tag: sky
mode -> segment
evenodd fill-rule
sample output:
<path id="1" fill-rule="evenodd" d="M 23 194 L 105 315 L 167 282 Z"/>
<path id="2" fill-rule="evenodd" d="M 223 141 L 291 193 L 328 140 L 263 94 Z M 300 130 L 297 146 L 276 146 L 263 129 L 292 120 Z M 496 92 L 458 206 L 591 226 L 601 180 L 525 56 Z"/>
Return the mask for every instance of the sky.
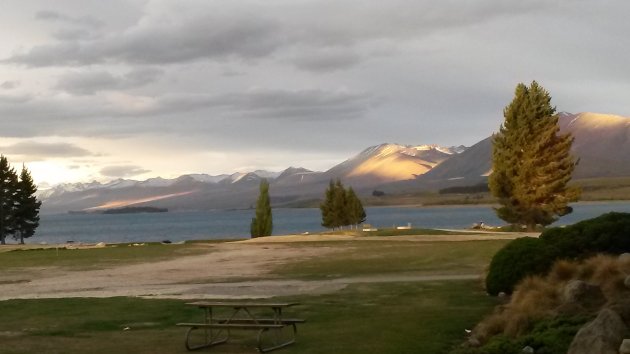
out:
<path id="1" fill-rule="evenodd" d="M 472 145 L 500 129 L 503 108 L 511 101 L 516 84 L 536 80 L 550 92 L 558 111 L 630 115 L 629 21 L 630 1 L 536 0 L 525 1 L 495 0 L 458 1 L 404 0 L 259 0 L 170 0 L 57 0 L 53 1 L 3 0 L 0 4 L 0 151 L 19 169 L 24 162 L 41 188 L 64 182 L 106 181 L 118 178 L 143 179 L 154 177 L 172 178 L 187 173 L 221 174 L 257 170 L 280 171 L 291 166 L 323 171 L 371 146 L 387 142 L 409 145 L 434 144 L 445 146 Z"/>

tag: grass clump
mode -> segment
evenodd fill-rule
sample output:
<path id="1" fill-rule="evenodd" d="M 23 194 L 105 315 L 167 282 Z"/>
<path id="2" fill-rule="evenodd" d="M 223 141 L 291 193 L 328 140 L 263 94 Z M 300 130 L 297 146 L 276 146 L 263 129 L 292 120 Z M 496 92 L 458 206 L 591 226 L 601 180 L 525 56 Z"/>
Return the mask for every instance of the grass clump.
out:
<path id="1" fill-rule="evenodd" d="M 477 354 L 512 353 L 519 353 L 526 345 L 535 349 L 537 353 L 566 353 L 572 339 L 582 325 L 594 318 L 596 313 L 606 304 L 621 303 L 630 297 L 630 290 L 623 284 L 626 274 L 630 274 L 630 260 L 626 257 L 622 257 L 600 254 L 587 259 L 574 261 L 560 260 L 552 265 L 548 274 L 544 276 L 527 276 L 517 284 L 508 302 L 495 308 L 494 312 L 476 326 L 468 343 L 473 345 L 457 349 L 455 353 Z M 574 281 L 580 281 L 588 285 L 590 290 L 577 297 L 568 295 L 568 285 Z"/>

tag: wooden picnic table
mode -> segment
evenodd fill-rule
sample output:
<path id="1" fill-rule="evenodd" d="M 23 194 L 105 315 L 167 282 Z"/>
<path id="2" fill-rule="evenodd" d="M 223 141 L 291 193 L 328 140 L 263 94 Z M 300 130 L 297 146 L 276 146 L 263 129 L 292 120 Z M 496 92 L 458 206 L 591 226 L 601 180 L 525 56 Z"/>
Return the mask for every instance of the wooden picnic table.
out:
<path id="1" fill-rule="evenodd" d="M 199 301 L 186 304 L 204 309 L 203 322 L 193 323 L 177 323 L 178 326 L 189 327 L 185 340 L 185 345 L 188 350 L 194 350 L 213 346 L 227 342 L 230 337 L 230 329 L 258 330 L 257 343 L 257 349 L 261 352 L 268 352 L 294 343 L 297 331 L 296 323 L 305 323 L 304 319 L 283 317 L 283 309 L 299 304 L 292 302 L 281 303 L 259 302 L 212 301 Z M 199 329 L 203 330 L 203 344 L 191 345 L 193 331 Z M 292 326 L 292 332 L 288 335 L 283 330 L 288 326 Z M 271 341 L 271 345 L 262 345 L 267 341 Z M 263 335 L 270 332 L 274 335 Z"/>

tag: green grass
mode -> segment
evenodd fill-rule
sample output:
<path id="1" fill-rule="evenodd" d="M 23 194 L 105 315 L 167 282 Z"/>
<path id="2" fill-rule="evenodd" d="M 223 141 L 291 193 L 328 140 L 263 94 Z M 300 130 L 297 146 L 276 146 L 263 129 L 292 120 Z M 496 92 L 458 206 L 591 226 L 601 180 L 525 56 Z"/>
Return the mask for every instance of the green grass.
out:
<path id="1" fill-rule="evenodd" d="M 314 296 L 302 296 L 279 300 L 297 300 L 302 304 L 286 311 L 287 315 L 306 318 L 308 322 L 298 327 L 298 343 L 282 350 L 283 353 L 428 353 L 445 353 L 464 338 L 464 329 L 469 328 L 495 305 L 495 299 L 487 297 L 473 281 L 452 281 L 450 282 L 368 284 L 354 285 L 334 294 Z M 201 311 L 178 300 L 151 300 L 130 298 L 80 299 L 13 300 L 0 302 L 1 319 L 0 324 L 0 353 L 186 353 L 183 344 L 185 329 L 173 326 L 178 322 L 200 321 Z M 207 351 L 226 353 L 255 353 L 255 332 L 237 332 L 235 341 Z"/>
<path id="2" fill-rule="evenodd" d="M 348 277 L 375 274 L 410 273 L 435 274 L 474 274 L 481 273 L 498 249 L 502 248 L 510 240 L 490 240 L 484 241 L 434 242 L 394 241 L 390 242 L 378 241 L 358 241 L 327 243 L 307 246 L 338 247 L 342 250 L 319 258 L 308 258 L 279 266 L 274 269 L 273 273 L 287 278 L 314 279 Z"/>
<path id="3" fill-rule="evenodd" d="M 477 280 L 457 281 L 367 283 L 354 284 L 334 293 L 322 295 L 305 295 L 273 299 L 283 301 L 297 301 L 302 304 L 286 311 L 286 316 L 306 318 L 308 322 L 298 327 L 298 344 L 282 349 L 281 353 L 446 353 L 464 340 L 464 329 L 470 328 L 495 306 L 496 299 L 487 296 Z M 173 326 L 179 322 L 200 321 L 202 313 L 199 309 L 184 304 L 188 301 L 129 298 L 85 298 L 14 300 L 0 302 L 0 353 L 187 353 L 183 345 L 185 328 Z M 290 247 L 302 248 L 325 247 L 334 251 L 323 256 L 297 260 L 276 267 L 268 278 L 321 279 L 357 276 L 411 274 L 480 274 L 496 251 L 509 241 L 503 240 L 444 242 L 418 242 L 402 240 L 379 241 L 366 239 L 347 241 L 293 243 Z M 173 258 L 185 254 L 194 254 L 212 251 L 205 244 L 161 245 L 156 244 L 143 247 L 122 247 L 60 251 L 58 256 L 55 249 L 0 253 L 0 264 L 13 272 L 32 271 L 41 266 L 58 266 L 72 269 Z M 199 352 L 255 353 L 255 332 L 241 331 L 235 333 L 235 341 L 217 348 Z M 20 286 L 19 281 L 7 278 L 7 282 Z"/>
<path id="4" fill-rule="evenodd" d="M 0 262 L 4 271 L 20 268 L 35 267 L 61 267 L 76 270 L 99 268 L 116 265 L 171 259 L 184 255 L 190 255 L 210 252 L 209 248 L 202 243 L 171 244 L 167 245 L 156 243 L 148 243 L 143 246 L 132 246 L 124 244 L 102 248 L 72 249 L 59 248 L 15 249 L 5 252 L 0 252 Z"/>

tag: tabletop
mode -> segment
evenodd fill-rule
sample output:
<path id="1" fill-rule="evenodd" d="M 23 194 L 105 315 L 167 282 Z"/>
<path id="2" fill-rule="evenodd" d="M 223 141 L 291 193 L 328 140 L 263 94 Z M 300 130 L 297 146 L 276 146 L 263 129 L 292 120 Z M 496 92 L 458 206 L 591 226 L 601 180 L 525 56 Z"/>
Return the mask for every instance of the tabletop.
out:
<path id="1" fill-rule="evenodd" d="M 294 302 L 279 303 L 259 302 L 240 302 L 232 301 L 228 302 L 224 301 L 199 301 L 197 302 L 187 303 L 187 305 L 191 305 L 201 307 L 224 307 L 241 308 L 245 307 L 250 308 L 260 307 L 275 308 L 288 307 L 298 305 L 298 303 Z"/>

